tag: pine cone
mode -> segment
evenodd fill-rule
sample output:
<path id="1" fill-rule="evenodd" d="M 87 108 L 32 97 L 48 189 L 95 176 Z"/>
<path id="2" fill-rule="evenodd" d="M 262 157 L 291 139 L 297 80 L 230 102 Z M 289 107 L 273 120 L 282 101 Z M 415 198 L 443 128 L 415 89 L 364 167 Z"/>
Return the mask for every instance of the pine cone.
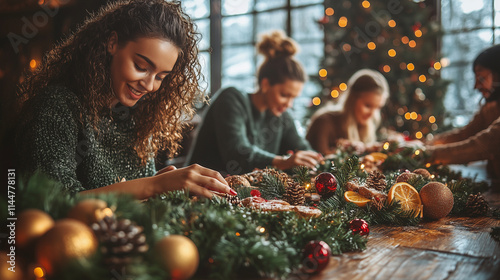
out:
<path id="1" fill-rule="evenodd" d="M 289 204 L 294 205 L 300 205 L 304 204 L 305 200 L 305 190 L 303 186 L 291 179 L 290 178 L 287 182 L 286 192 L 284 195 L 284 200 L 288 202 Z"/>
<path id="2" fill-rule="evenodd" d="M 145 236 L 143 233 L 143 228 L 130 221 L 129 219 L 123 219 L 117 220 L 115 216 L 107 216 L 91 226 L 101 246 L 101 251 L 104 256 L 104 263 L 111 269 L 120 270 L 132 262 L 135 257 L 140 257 L 140 254 L 146 252 L 148 249 Z"/>
<path id="3" fill-rule="evenodd" d="M 277 178 L 282 182 L 285 187 L 286 187 L 288 182 L 290 178 L 289 177 L 286 173 L 273 169 L 269 168 L 265 168 L 263 172 L 263 176 L 265 174 L 276 177 Z"/>
<path id="4" fill-rule="evenodd" d="M 469 195 L 465 206 L 467 213 L 471 216 L 483 216 L 487 214 L 489 210 L 489 208 L 488 204 L 485 200 L 481 193 L 476 194 L 478 195 L 471 194 Z"/>
<path id="5" fill-rule="evenodd" d="M 368 178 L 366 182 L 366 185 L 367 187 L 375 189 L 379 191 L 384 191 L 385 189 L 387 184 L 385 179 L 385 175 L 380 172 L 377 170 L 376 170 L 372 172 L 371 171 Z"/>
<path id="6" fill-rule="evenodd" d="M 249 187 L 251 186 L 249 181 L 248 180 L 245 176 L 237 175 L 233 175 L 225 178 L 226 181 L 230 187 L 234 189 L 235 187 L 242 186 Z"/>
<path id="7" fill-rule="evenodd" d="M 223 196 L 227 201 L 229 203 L 233 205 L 239 206 L 243 205 L 241 203 L 241 201 L 238 196 L 233 196 L 228 194 L 224 194 L 224 196 Z"/>

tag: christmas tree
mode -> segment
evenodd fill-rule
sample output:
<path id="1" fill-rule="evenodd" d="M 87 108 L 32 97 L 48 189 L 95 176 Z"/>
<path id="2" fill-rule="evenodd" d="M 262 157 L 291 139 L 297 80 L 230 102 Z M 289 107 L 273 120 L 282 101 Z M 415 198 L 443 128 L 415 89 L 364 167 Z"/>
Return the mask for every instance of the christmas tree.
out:
<path id="1" fill-rule="evenodd" d="M 446 60 L 440 57 L 438 44 L 441 33 L 440 23 L 436 20 L 434 7 L 423 1 L 402 0 L 398 1 L 372 0 L 356 0 L 350 1 L 326 0 L 325 5 L 325 16 L 318 22 L 324 27 L 325 37 L 325 54 L 319 74 L 323 91 L 313 99 L 312 112 L 330 101 L 334 102 L 347 88 L 346 84 L 351 75 L 361 68 L 369 68 L 381 72 L 389 82 L 391 95 L 382 111 L 384 118 L 383 126 L 402 132 L 410 138 L 420 139 L 436 131 L 442 123 L 443 99 L 447 82 L 440 78 L 440 69 L 446 65 Z"/>

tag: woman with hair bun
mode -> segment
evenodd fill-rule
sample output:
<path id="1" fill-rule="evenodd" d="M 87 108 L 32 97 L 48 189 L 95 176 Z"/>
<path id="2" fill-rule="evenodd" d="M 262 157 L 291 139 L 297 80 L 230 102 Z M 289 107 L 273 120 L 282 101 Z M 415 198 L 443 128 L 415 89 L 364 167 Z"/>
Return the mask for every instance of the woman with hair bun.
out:
<path id="1" fill-rule="evenodd" d="M 169 167 L 155 174 L 154 158 L 157 151 L 164 148 L 174 155 L 179 146 L 185 117 L 194 115 L 193 104 L 200 92 L 198 83 L 200 65 L 197 59 L 199 35 L 190 19 L 183 11 L 179 1 L 151 0 L 114 1 L 92 16 L 71 35 L 47 54 L 40 67 L 21 84 L 21 96 L 22 110 L 17 139 L 20 169 L 29 174 L 38 170 L 60 182 L 65 189 L 72 193 L 92 193 L 115 192 L 130 194 L 139 200 L 174 190 L 185 190 L 195 195 L 213 197 L 213 191 L 235 195 L 219 172 L 195 165 L 180 169 Z"/>
<path id="2" fill-rule="evenodd" d="M 263 36 L 257 45 L 258 52 L 266 57 L 257 72 L 258 89 L 254 93 L 246 94 L 233 87 L 221 89 L 214 96 L 212 103 L 206 112 L 198 130 L 196 139 L 188 156 L 188 163 L 197 163 L 227 174 L 239 174 L 249 172 L 256 168 L 263 168 L 271 165 L 279 169 L 284 170 L 300 165 L 314 168 L 323 157 L 319 154 L 311 150 L 309 144 L 298 134 L 292 117 L 287 111 L 293 104 L 293 100 L 300 95 L 307 77 L 301 64 L 293 57 L 298 48 L 295 42 L 280 31 L 274 31 Z M 285 156 L 288 151 L 294 151 L 293 155 Z"/>
<path id="3" fill-rule="evenodd" d="M 389 89 L 388 84 L 384 76 L 380 73 L 376 71 L 368 69 L 362 69 L 353 74 L 348 83 L 348 89 L 340 98 L 337 104 L 333 105 L 328 105 L 318 111 L 312 116 L 306 137 L 314 149 L 326 155 L 334 153 L 338 146 L 354 146 L 358 152 L 363 152 L 368 147 L 376 144 L 376 133 L 381 121 L 380 110 L 384 105 L 389 95 Z"/>

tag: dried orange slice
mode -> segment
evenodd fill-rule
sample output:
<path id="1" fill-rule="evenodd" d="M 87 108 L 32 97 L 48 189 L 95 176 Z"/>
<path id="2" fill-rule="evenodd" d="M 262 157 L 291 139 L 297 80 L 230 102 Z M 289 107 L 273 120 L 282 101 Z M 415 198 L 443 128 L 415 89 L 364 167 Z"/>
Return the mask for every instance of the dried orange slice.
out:
<path id="1" fill-rule="evenodd" d="M 388 155 L 380 152 L 373 152 L 369 154 L 376 160 L 374 161 L 385 161 L 383 160 L 387 159 Z"/>
<path id="2" fill-rule="evenodd" d="M 389 191 L 388 196 L 389 203 L 392 203 L 393 200 L 399 201 L 403 210 L 408 211 L 415 211 L 415 217 L 421 213 L 422 207 L 422 203 L 418 191 L 414 187 L 409 184 L 405 182 L 398 182 L 391 187 Z"/>
<path id="3" fill-rule="evenodd" d="M 360 207 L 362 207 L 366 205 L 367 203 L 371 201 L 371 200 L 366 198 L 362 196 L 357 192 L 351 191 L 347 191 L 344 193 L 344 197 L 346 201 L 351 202 L 355 204 Z"/>

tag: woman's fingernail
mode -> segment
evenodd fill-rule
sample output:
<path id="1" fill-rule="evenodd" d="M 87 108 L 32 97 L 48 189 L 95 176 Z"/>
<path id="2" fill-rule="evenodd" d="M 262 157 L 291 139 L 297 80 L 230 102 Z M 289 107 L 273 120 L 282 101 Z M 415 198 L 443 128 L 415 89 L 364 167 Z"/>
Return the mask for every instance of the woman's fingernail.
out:
<path id="1" fill-rule="evenodd" d="M 230 189 L 229 193 L 234 196 L 238 195 L 237 194 L 237 192 L 235 190 L 231 189 Z"/>

